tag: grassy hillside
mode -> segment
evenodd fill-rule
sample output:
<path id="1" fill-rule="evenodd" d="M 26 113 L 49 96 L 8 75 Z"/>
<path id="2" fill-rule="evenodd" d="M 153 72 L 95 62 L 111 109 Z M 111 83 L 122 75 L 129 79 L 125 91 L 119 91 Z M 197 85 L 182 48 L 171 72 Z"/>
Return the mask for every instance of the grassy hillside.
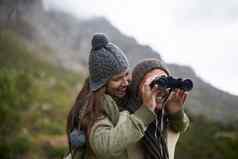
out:
<path id="1" fill-rule="evenodd" d="M 34 50 L 27 48 L 18 35 L 11 31 L 5 31 L 0 31 L 0 85 L 1 90 L 0 95 L 0 107 L 1 124 L 0 139 L 2 139 L 0 145 L 0 154 L 1 158 L 23 158 L 29 156 L 29 158 L 59 158 L 65 151 L 65 122 L 68 110 L 73 103 L 75 95 L 76 95 L 81 82 L 82 77 L 78 74 L 71 72 L 57 66 L 50 64 L 36 53 L 33 53 Z"/>
<path id="2" fill-rule="evenodd" d="M 178 142 L 176 151 L 175 155 L 175 159 L 236 159 L 238 155 L 238 130 L 237 121 L 224 124 L 222 124 L 219 122 L 214 122 L 203 116 L 194 116 L 190 115 L 192 121 L 189 130 L 183 134 L 181 136 Z"/>

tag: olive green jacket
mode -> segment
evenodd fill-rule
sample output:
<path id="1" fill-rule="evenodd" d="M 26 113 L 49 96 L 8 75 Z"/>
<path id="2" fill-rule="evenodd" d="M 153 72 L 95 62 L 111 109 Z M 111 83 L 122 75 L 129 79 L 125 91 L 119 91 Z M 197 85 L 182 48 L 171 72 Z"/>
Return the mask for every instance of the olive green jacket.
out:
<path id="1" fill-rule="evenodd" d="M 144 154 L 141 145 L 140 140 L 144 135 L 144 133 L 149 124 L 155 119 L 157 115 L 145 106 L 141 106 L 135 113 L 131 114 L 127 111 L 119 112 L 118 108 L 114 100 L 109 95 L 105 95 L 104 107 L 105 111 L 105 116 L 101 119 L 96 122 L 91 129 L 89 136 L 89 148 L 87 148 L 86 159 L 143 159 Z M 170 158 L 174 158 L 173 157 L 175 147 L 179 134 L 179 133 L 175 131 L 184 131 L 187 129 L 189 121 L 186 115 L 183 113 L 178 116 L 171 116 L 171 118 L 177 119 L 172 122 L 167 136 L 169 137 L 168 142 L 176 142 L 174 143 L 169 143 L 167 147 L 173 151 L 169 152 Z M 184 118 L 178 122 L 178 117 Z"/>

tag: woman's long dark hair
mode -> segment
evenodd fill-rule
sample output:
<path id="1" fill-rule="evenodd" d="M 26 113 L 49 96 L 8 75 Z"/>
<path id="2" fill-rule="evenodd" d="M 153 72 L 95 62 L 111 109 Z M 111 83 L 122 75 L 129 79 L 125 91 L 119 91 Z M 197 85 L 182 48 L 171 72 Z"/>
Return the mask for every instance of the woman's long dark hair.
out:
<path id="1" fill-rule="evenodd" d="M 105 89 L 104 87 L 99 89 L 99 90 L 92 92 L 89 87 L 89 79 L 87 78 L 84 83 L 84 84 L 77 97 L 74 104 L 68 114 L 67 121 L 66 129 L 68 142 L 69 147 L 69 151 L 72 152 L 72 146 L 70 140 L 70 133 L 75 129 L 80 129 L 85 131 L 87 139 L 90 132 L 90 129 L 95 121 L 103 114 L 103 107 L 102 103 L 104 92 L 105 94 Z"/>

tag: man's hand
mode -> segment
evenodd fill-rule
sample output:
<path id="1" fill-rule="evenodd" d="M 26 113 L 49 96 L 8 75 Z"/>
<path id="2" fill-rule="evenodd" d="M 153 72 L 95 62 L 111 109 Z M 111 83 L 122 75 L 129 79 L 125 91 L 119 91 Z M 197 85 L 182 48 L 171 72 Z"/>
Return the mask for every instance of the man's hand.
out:
<path id="1" fill-rule="evenodd" d="M 184 90 L 178 89 L 174 90 L 176 91 L 171 92 L 171 93 L 166 103 L 166 106 L 165 107 L 167 112 L 170 113 L 175 113 L 180 111 L 181 110 L 182 110 L 184 104 L 186 99 L 187 99 L 188 93 L 183 91 Z"/>
<path id="2" fill-rule="evenodd" d="M 161 101 L 162 100 L 157 97 L 163 97 L 164 93 L 164 91 L 161 91 L 158 87 L 160 86 L 156 85 L 152 88 L 150 86 L 151 82 L 156 78 L 160 76 L 165 76 L 167 75 L 164 71 L 159 69 L 154 69 L 156 70 L 151 71 L 145 75 L 145 76 L 139 87 L 140 89 L 140 94 L 142 98 L 143 104 L 143 105 L 148 107 L 152 110 L 159 109 Z"/>
<path id="3" fill-rule="evenodd" d="M 142 87 L 142 96 L 143 106 L 145 106 L 152 110 L 153 111 L 155 110 L 156 106 L 156 95 L 158 91 L 157 86 L 156 84 L 152 89 L 151 89 L 150 85 L 147 83 L 145 83 Z"/>

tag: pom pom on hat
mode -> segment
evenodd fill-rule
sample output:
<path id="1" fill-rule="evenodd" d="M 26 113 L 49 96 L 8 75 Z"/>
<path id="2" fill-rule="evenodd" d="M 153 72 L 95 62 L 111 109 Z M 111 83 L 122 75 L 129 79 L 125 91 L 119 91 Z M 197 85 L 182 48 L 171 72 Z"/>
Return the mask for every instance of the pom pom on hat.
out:
<path id="1" fill-rule="evenodd" d="M 98 33 L 94 35 L 92 39 L 92 49 L 97 50 L 102 48 L 106 46 L 109 42 L 109 41 L 106 35 L 102 33 Z"/>

